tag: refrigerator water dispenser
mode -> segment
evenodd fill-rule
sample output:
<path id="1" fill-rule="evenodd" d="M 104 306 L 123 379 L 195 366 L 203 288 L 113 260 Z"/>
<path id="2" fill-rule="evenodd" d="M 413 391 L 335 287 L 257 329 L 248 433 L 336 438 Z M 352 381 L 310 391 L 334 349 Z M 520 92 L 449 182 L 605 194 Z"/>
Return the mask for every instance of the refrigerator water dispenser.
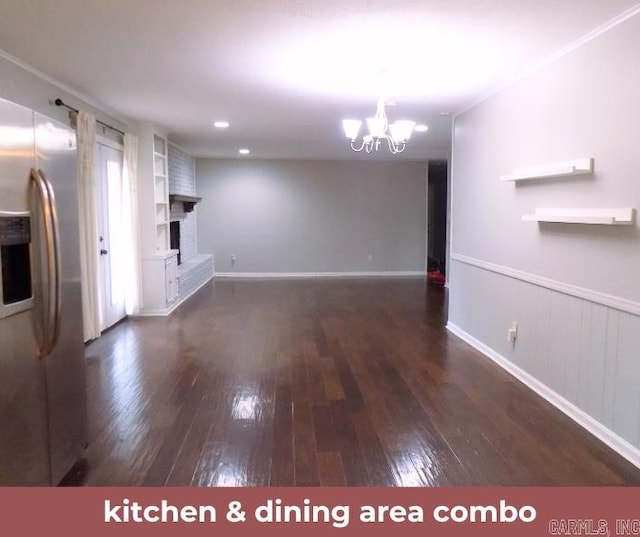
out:
<path id="1" fill-rule="evenodd" d="M 28 212 L 0 212 L 0 318 L 4 318 L 26 310 L 32 307 L 33 302 L 30 245 L 31 241 L 30 222 L 30 216 Z"/>

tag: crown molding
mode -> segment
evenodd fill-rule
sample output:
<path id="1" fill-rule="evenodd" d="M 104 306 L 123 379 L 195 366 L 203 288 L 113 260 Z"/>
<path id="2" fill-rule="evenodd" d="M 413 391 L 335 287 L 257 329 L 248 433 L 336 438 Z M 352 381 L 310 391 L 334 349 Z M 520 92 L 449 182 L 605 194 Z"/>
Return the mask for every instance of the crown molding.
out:
<path id="1" fill-rule="evenodd" d="M 634 6 L 616 16 L 569 44 L 544 58 L 505 82 L 489 90 L 476 99 L 467 104 L 460 110 L 453 114 L 454 122 L 456 117 L 474 108 L 483 102 L 525 79 L 540 71 L 547 66 L 552 64 L 601 35 L 616 27 L 640 13 L 640 2 Z"/>

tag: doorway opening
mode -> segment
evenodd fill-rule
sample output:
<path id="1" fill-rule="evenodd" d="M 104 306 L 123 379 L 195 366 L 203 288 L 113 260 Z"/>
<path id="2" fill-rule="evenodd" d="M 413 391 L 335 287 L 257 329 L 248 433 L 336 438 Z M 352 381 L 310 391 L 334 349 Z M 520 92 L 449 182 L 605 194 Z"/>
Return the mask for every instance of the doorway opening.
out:
<path id="1" fill-rule="evenodd" d="M 428 204 L 427 215 L 427 271 L 429 280 L 438 283 L 444 284 L 447 270 L 447 256 L 448 190 L 448 162 L 444 160 L 434 160 L 428 162 L 427 179 L 427 200 Z"/>

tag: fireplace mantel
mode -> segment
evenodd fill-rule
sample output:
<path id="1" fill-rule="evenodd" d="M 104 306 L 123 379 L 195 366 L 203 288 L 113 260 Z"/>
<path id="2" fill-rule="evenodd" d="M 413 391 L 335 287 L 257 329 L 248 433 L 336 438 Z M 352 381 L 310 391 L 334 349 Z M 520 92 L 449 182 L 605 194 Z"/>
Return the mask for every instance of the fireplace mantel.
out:
<path id="1" fill-rule="evenodd" d="M 199 202 L 203 198 L 199 197 L 191 196 L 179 194 L 169 194 L 169 202 L 171 206 L 176 202 L 182 202 L 184 207 L 184 213 L 192 212 L 195 204 Z"/>

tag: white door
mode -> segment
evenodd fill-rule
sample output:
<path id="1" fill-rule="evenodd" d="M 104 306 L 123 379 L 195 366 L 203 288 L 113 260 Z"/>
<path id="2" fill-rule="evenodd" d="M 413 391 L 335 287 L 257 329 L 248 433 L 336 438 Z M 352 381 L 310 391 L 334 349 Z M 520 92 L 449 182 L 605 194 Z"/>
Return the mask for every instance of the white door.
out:
<path id="1" fill-rule="evenodd" d="M 96 147 L 96 175 L 98 199 L 98 221 L 101 275 L 101 330 L 105 330 L 125 317 L 125 286 L 123 264 L 123 233 L 122 188 L 123 150 L 97 142 Z"/>

